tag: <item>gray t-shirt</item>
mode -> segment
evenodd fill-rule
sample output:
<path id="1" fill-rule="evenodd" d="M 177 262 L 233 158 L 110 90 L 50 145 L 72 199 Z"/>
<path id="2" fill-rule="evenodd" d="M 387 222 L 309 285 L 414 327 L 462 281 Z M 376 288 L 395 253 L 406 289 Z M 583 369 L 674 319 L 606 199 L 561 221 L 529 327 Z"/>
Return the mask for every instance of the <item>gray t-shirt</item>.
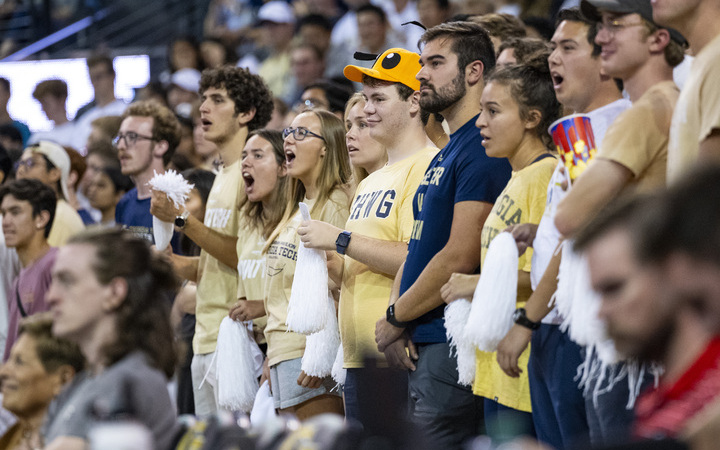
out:
<path id="1" fill-rule="evenodd" d="M 86 372 L 80 373 L 76 379 L 53 403 L 49 409 L 44 428 L 45 442 L 50 443 L 56 438 L 63 436 L 79 437 L 87 440 L 89 431 L 96 420 L 94 414 L 98 409 L 114 411 L 118 408 L 128 413 L 152 432 L 155 442 L 155 448 L 161 450 L 169 448 L 179 429 L 174 408 L 171 402 L 167 388 L 167 380 L 163 373 L 149 365 L 143 352 L 136 351 L 128 355 L 93 378 Z"/>

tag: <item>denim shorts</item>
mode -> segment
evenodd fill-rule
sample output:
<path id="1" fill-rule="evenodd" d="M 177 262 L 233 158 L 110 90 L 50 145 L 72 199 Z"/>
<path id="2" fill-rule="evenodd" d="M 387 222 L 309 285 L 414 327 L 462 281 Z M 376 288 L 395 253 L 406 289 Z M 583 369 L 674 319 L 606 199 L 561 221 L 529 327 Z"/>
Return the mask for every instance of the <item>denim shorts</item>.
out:
<path id="1" fill-rule="evenodd" d="M 319 388 L 313 389 L 300 386 L 296 381 L 300 375 L 302 358 L 297 358 L 290 360 L 281 362 L 275 365 L 270 368 L 271 388 L 275 409 L 284 409 L 298 405 L 306 401 L 324 394 L 341 395 L 340 389 L 335 389 L 336 384 L 332 377 L 326 377 Z"/>

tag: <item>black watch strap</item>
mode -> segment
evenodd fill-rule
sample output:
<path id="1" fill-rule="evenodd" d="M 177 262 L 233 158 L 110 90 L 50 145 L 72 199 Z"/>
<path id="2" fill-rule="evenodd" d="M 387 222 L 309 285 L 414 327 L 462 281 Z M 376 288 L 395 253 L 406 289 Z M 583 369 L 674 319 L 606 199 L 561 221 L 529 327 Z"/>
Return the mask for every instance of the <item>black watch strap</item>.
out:
<path id="1" fill-rule="evenodd" d="M 348 246 L 350 242 L 352 232 L 346 231 L 342 231 L 338 236 L 335 243 L 336 245 L 336 252 L 342 255 L 345 255 Z"/>
<path id="2" fill-rule="evenodd" d="M 386 320 L 392 325 L 399 328 L 404 328 L 408 326 L 410 322 L 402 322 L 398 321 L 395 317 L 395 305 L 393 304 L 388 307 L 386 311 Z"/>
<path id="3" fill-rule="evenodd" d="M 185 210 L 179 215 L 175 217 L 174 221 L 174 225 L 178 227 L 180 229 L 184 229 L 187 223 L 187 220 L 190 214 L 188 210 Z"/>
<path id="4" fill-rule="evenodd" d="M 514 323 L 529 329 L 532 330 L 536 330 L 540 328 L 541 322 L 534 322 L 527 318 L 526 311 L 524 308 L 517 308 L 513 316 Z"/>

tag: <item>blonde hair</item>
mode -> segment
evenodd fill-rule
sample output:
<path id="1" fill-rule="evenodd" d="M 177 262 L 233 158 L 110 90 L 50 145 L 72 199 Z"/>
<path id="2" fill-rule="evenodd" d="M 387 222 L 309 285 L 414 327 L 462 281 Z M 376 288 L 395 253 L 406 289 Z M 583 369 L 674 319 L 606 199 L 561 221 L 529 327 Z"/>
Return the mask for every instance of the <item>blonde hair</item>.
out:
<path id="1" fill-rule="evenodd" d="M 365 103 L 366 101 L 362 93 L 356 92 L 351 96 L 346 105 L 344 114 L 345 132 L 349 132 L 349 128 L 347 127 L 347 123 L 350 111 L 353 107 L 360 103 Z M 363 168 L 355 166 L 351 163 L 353 176 L 352 177 L 352 182 L 353 190 L 357 187 L 362 180 L 366 178 L 370 174 Z"/>
<path id="2" fill-rule="evenodd" d="M 310 213 L 312 214 L 322 209 L 336 189 L 348 190 L 348 184 L 351 179 L 352 171 L 345 139 L 345 129 L 343 121 L 330 112 L 322 110 L 310 110 L 302 114 L 313 114 L 319 119 L 321 127 L 320 133 L 325 140 L 326 152 L 321 161 L 321 168 L 319 178 L 315 181 L 318 192 L 318 196 Z M 304 200 L 306 193 L 306 188 L 299 179 L 292 179 L 287 181 L 287 204 L 282 218 L 279 225 L 275 229 L 267 240 L 264 249 L 266 251 L 298 210 L 298 203 Z"/>

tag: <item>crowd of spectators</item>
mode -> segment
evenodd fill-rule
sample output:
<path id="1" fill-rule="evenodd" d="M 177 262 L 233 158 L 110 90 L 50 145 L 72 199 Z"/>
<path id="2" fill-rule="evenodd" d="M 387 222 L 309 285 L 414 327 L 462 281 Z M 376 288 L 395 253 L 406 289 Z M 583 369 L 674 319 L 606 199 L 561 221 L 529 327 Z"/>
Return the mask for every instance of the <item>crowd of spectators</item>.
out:
<path id="1" fill-rule="evenodd" d="M 166 44 L 167 64 L 127 103 L 116 97 L 113 53 L 95 52 L 86 59 L 94 99 L 76 111 L 67 111 L 68 83 L 55 77 L 39 82 L 31 95 L 54 126 L 46 131 L 32 130 L 7 112 L 13 86 L 0 77 L 0 342 L 2 346 L 0 447 L 11 449 L 110 448 L 115 441 L 134 448 L 512 448 L 533 449 L 628 448 L 715 449 L 720 421 L 720 239 L 719 96 L 713 73 L 718 71 L 720 7 L 710 0 L 513 1 L 505 0 L 269 0 L 210 0 L 202 39 L 183 35 Z M 191 183 L 180 201 L 154 184 L 162 178 Z M 0 2 L 0 16 L 12 16 L 18 4 Z M 173 228 L 163 249 L 164 223 Z M 583 141 L 579 120 L 591 129 Z"/>

